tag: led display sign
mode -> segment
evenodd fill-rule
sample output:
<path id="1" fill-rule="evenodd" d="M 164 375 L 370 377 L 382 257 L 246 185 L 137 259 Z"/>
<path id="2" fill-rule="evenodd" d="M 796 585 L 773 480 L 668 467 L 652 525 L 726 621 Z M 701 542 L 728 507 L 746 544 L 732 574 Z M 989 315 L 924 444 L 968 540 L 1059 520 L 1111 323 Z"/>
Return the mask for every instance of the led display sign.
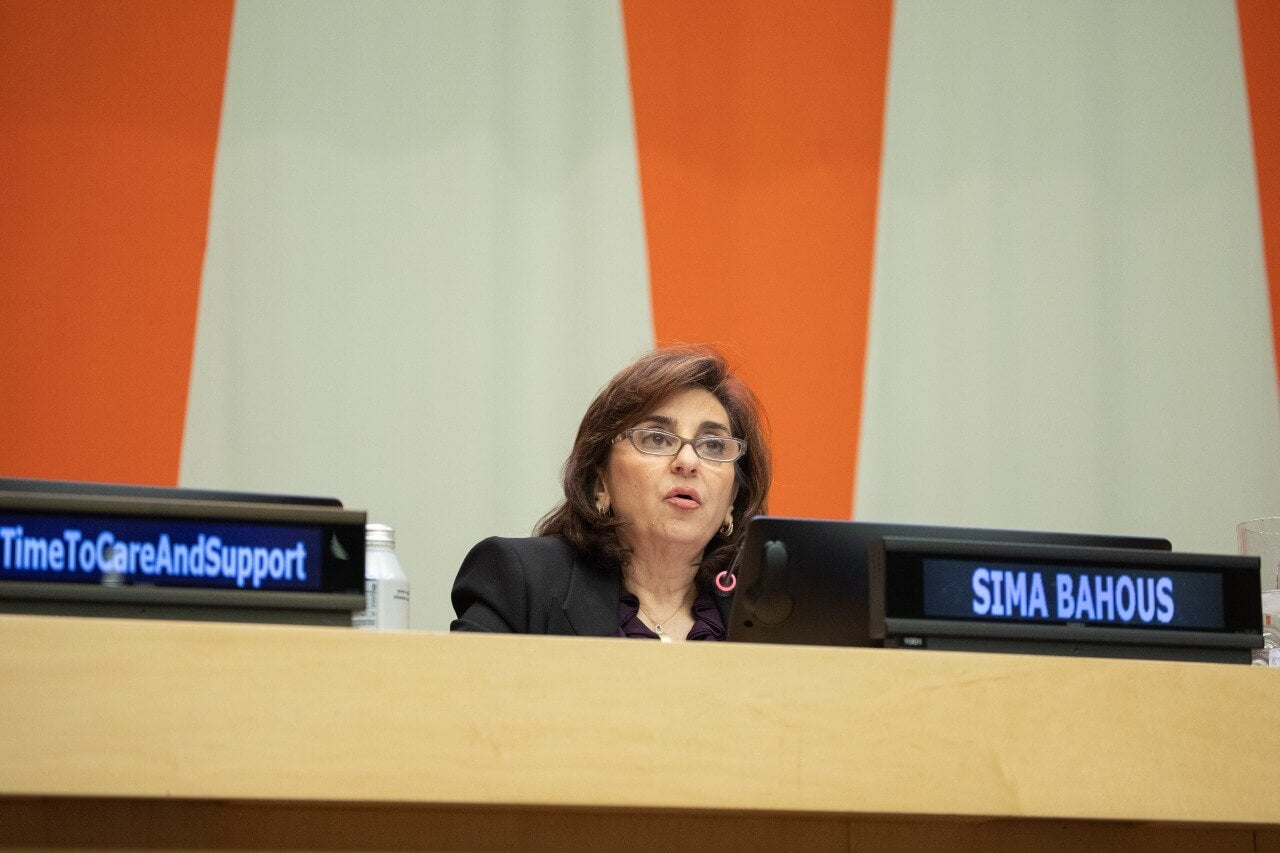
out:
<path id="1" fill-rule="evenodd" d="M 886 537 L 872 547 L 870 586 L 872 632 L 888 646 L 1170 658 L 1249 662 L 1251 649 L 1261 645 L 1260 577 L 1257 557 L 1055 545 Z"/>

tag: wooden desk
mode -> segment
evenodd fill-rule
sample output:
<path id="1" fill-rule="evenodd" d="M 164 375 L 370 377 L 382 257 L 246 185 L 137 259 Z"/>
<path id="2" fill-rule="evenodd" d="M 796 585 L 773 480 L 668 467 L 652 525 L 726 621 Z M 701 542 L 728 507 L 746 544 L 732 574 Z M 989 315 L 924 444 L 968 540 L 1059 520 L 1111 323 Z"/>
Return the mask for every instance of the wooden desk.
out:
<path id="1" fill-rule="evenodd" d="M 1237 666 L 908 651 L 357 631 L 341 629 L 94 619 L 0 616 L 0 846 L 511 849 L 536 848 L 888 849 L 934 843 L 960 850 L 1021 843 L 1066 848 L 1280 850 L 1280 796 L 1270 772 L 1280 766 L 1280 672 Z"/>

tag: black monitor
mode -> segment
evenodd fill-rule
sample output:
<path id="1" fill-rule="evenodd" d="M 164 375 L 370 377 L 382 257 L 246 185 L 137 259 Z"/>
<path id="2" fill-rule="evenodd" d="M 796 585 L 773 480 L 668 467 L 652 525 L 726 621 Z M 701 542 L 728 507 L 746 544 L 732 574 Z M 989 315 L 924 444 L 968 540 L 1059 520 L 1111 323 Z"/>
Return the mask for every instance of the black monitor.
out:
<path id="1" fill-rule="evenodd" d="M 0 479 L 0 613 L 266 622 L 350 626 L 352 613 L 364 608 L 364 512 L 344 509 L 336 499 L 116 484 Z"/>
<path id="2" fill-rule="evenodd" d="M 916 525 L 894 523 L 763 517 L 752 518 L 737 563 L 738 582 L 727 635 L 732 641 L 850 646 L 886 646 L 884 631 L 883 595 L 873 596 L 871 564 L 886 538 L 987 543 L 993 546 L 1013 544 L 1117 549 L 1168 555 L 1172 547 L 1166 538 Z"/>

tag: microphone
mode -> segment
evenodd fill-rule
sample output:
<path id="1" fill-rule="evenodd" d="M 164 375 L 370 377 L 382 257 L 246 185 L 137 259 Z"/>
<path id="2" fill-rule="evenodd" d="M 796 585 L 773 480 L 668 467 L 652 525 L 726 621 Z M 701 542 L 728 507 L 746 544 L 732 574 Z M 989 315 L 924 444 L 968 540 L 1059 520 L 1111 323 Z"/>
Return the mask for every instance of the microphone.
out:
<path id="1" fill-rule="evenodd" d="M 745 548 L 740 548 L 734 557 L 728 569 L 720 572 L 715 576 L 714 583 L 716 594 L 722 597 L 727 597 L 732 594 L 738 584 L 737 571 Z"/>

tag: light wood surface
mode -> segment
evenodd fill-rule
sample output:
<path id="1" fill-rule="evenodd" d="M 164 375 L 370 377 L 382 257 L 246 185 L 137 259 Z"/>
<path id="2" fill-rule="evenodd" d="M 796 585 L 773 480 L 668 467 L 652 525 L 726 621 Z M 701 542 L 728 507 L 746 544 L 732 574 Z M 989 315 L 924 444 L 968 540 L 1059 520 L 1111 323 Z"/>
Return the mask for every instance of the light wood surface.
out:
<path id="1" fill-rule="evenodd" d="M 341 629 L 94 619 L 0 616 L 0 809 L 31 843 L 43 824 L 111 802 L 163 816 L 232 809 L 294 815 L 301 809 L 396 808 L 403 814 L 507 815 L 531 828 L 544 814 L 578 814 L 580 827 L 677 813 L 696 823 L 747 815 L 814 836 L 814 849 L 843 849 L 857 820 L 865 841 L 876 827 L 951 838 L 1067 827 L 1067 837 L 1141 826 L 1230 849 L 1235 841 L 1266 845 L 1280 822 L 1280 804 L 1267 775 L 1280 764 L 1280 672 L 1241 666 L 890 650 L 717 644 L 667 644 L 564 638 L 363 632 Z"/>

